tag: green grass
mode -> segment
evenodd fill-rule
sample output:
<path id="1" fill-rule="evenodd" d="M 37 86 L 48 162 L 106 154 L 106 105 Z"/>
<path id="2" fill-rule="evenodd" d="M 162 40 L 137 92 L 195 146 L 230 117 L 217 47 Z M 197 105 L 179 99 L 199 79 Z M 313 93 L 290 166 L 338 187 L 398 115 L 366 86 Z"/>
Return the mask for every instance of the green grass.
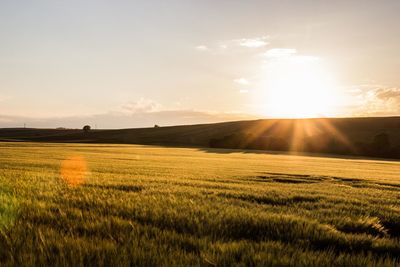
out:
<path id="1" fill-rule="evenodd" d="M 0 266 L 244 266 L 399 266 L 400 260 L 400 162 L 246 153 L 236 151 L 165 148 L 153 146 L 19 143 L 0 143 Z M 74 187 L 67 184 L 59 173 L 63 160 L 72 156 L 84 157 L 88 170 L 84 182 Z"/>

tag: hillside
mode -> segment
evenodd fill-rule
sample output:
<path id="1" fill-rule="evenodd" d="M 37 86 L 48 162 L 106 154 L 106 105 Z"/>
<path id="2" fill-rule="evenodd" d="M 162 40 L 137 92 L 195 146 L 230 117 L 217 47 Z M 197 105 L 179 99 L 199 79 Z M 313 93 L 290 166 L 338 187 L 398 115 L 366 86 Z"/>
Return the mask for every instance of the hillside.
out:
<path id="1" fill-rule="evenodd" d="M 100 143 L 149 144 L 159 144 L 166 145 L 211 147 L 226 148 L 306 151 L 311 152 L 345 154 L 388 157 L 395 158 L 400 157 L 400 117 L 382 117 L 380 118 L 331 118 L 309 119 L 275 119 L 229 122 L 209 124 L 161 127 L 157 128 L 145 128 L 110 130 L 93 130 L 86 133 L 81 130 L 55 129 L 0 129 L 0 140 L 7 141 L 73 142 Z"/>

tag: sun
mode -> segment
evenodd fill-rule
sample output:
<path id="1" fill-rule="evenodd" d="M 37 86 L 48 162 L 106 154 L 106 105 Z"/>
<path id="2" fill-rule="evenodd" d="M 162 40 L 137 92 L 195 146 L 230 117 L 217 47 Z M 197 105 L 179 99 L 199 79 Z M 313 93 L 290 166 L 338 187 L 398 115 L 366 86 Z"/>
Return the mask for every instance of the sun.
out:
<path id="1" fill-rule="evenodd" d="M 280 58 L 267 63 L 265 70 L 265 80 L 262 86 L 262 96 L 260 100 L 262 101 L 262 113 L 267 116 L 271 117 L 290 118 L 300 118 L 321 117 L 334 115 L 337 110 L 339 99 L 338 87 L 332 74 L 319 58 L 304 56 L 289 56 L 284 58 Z"/>

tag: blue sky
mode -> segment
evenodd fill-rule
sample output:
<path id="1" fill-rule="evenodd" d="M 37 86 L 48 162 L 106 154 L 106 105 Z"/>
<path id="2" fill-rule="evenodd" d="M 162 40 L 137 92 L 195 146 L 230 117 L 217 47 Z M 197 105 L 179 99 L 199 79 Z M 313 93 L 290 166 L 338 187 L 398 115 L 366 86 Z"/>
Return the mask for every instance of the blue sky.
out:
<path id="1" fill-rule="evenodd" d="M 355 116 L 400 115 L 400 51 L 400 1 L 380 1 L 133 1 L 0 1 L 0 127 L 19 126 L 23 120 L 33 126 L 54 127 L 69 123 L 68 127 L 79 127 L 83 123 L 96 123 L 105 127 L 130 127 L 149 126 L 154 123 L 171 124 L 209 122 L 235 119 L 292 116 L 295 103 L 272 97 L 273 90 L 285 91 L 286 95 L 300 96 L 309 82 L 292 89 L 293 83 L 270 88 L 278 82 L 271 82 L 274 71 L 284 58 L 285 62 L 304 61 L 300 66 L 313 64 L 306 76 L 321 75 L 330 76 L 323 83 L 319 80 L 310 83 L 320 85 L 312 93 L 332 87 L 341 100 L 328 112 L 319 106 L 314 115 L 329 116 Z M 299 70 L 285 64 L 288 80 L 302 81 L 301 77 L 292 75 Z M 318 59 L 319 64 L 307 63 L 310 59 Z M 280 107 L 292 105 L 288 112 Z M 276 51 L 281 51 L 277 60 Z"/>

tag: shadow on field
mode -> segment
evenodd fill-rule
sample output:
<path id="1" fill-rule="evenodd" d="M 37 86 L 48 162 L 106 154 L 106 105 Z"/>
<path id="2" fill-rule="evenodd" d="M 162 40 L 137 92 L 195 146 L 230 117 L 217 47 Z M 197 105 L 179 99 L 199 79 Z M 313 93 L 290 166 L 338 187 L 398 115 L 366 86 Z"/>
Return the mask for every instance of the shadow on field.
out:
<path id="1" fill-rule="evenodd" d="M 218 148 L 200 147 L 202 148 L 197 147 L 199 151 L 208 153 L 221 154 L 231 154 L 235 153 L 248 154 L 259 154 L 278 155 L 301 156 L 313 157 L 334 158 L 342 159 L 357 160 L 366 160 L 383 161 L 400 162 L 400 159 L 387 158 L 369 157 L 353 155 L 344 155 L 324 153 L 301 152 L 291 151 L 283 151 L 263 150 L 241 149 Z M 164 146 L 167 147 L 172 147 L 170 146 Z"/>
<path id="2" fill-rule="evenodd" d="M 267 172 L 263 172 L 260 174 L 263 174 L 252 178 L 252 180 L 260 182 L 275 182 L 279 183 L 298 184 L 304 183 L 308 184 L 315 183 L 323 181 L 327 179 L 326 177 L 310 175 L 302 174 L 287 174 L 283 173 Z"/>
<path id="3" fill-rule="evenodd" d="M 285 198 L 280 197 L 268 196 L 261 196 L 246 194 L 219 193 L 218 196 L 221 197 L 229 199 L 235 199 L 252 203 L 268 205 L 282 206 L 293 205 L 297 203 L 302 203 L 306 202 L 311 203 L 319 202 L 323 198 L 319 196 L 314 197 L 310 196 L 293 196 Z"/>
<path id="4" fill-rule="evenodd" d="M 143 190 L 144 188 L 145 187 L 134 185 L 122 185 L 124 184 L 118 185 L 108 185 L 90 184 L 86 184 L 82 187 L 97 189 L 104 190 L 116 190 L 128 192 L 139 192 Z"/>

